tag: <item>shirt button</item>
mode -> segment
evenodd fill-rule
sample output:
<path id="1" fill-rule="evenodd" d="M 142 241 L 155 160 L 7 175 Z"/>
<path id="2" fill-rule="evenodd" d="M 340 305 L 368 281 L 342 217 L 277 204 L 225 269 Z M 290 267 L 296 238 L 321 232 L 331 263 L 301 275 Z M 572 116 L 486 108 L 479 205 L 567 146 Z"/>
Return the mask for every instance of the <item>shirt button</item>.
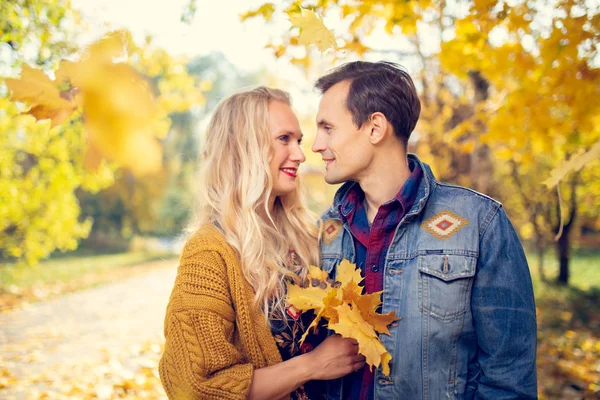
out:
<path id="1" fill-rule="evenodd" d="M 376 265 L 372 265 L 371 270 L 372 268 L 372 272 L 377 272 L 379 271 L 379 267 Z"/>

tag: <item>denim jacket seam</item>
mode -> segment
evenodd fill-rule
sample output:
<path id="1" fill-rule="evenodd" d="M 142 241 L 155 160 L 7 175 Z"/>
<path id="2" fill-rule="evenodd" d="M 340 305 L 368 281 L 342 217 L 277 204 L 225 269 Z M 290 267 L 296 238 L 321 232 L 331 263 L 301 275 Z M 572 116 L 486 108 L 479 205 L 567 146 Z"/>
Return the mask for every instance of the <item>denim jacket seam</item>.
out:
<path id="1" fill-rule="evenodd" d="M 472 189 L 465 187 L 459 186 L 444 182 L 438 182 L 440 181 L 436 182 L 438 186 L 441 186 L 454 189 L 459 189 L 459 190 L 468 192 L 482 199 L 493 203 L 497 205 L 503 205 L 499 201 L 484 194 L 476 191 Z"/>
<path id="2" fill-rule="evenodd" d="M 497 206 L 492 208 L 487 214 L 484 221 L 483 222 L 480 231 L 479 238 L 481 244 L 481 240 L 487 231 L 487 230 L 496 216 L 497 216 L 499 211 L 502 207 L 502 206 L 499 202 L 495 205 Z"/>

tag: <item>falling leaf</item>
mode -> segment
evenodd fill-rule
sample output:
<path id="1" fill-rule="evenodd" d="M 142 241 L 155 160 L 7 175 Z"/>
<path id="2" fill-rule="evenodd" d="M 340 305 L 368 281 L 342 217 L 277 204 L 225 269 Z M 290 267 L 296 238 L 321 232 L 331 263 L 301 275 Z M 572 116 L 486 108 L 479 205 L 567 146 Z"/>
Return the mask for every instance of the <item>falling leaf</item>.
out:
<path id="1" fill-rule="evenodd" d="M 57 80 L 53 81 L 42 72 L 24 65 L 20 79 L 7 79 L 7 86 L 12 90 L 12 99 L 30 104 L 29 114 L 33 115 L 37 120 L 50 119 L 53 127 L 68 119 L 77 108 L 82 108 L 88 146 L 85 153 L 85 165 L 96 169 L 103 158 L 109 159 L 139 175 L 156 172 L 162 167 L 162 147 L 154 135 L 156 125 L 161 123 L 158 107 L 146 79 L 133 68 L 123 62 L 130 42 L 129 34 L 122 32 L 115 32 L 92 44 L 86 49 L 81 59 L 77 62 L 63 61 L 55 74 Z"/>
<path id="2" fill-rule="evenodd" d="M 74 104 L 64 99 L 55 82 L 41 71 L 30 67 L 24 63 L 22 68 L 21 77 L 18 79 L 6 79 L 7 86 L 11 91 L 11 99 L 14 101 L 19 101 L 32 105 L 28 113 L 39 120 L 50 119 L 53 127 L 68 119 L 69 117 L 76 108 Z"/>
<path id="3" fill-rule="evenodd" d="M 289 16 L 292 25 L 300 28 L 299 43 L 306 45 L 315 44 L 322 53 L 329 48 L 337 48 L 335 37 L 331 31 L 325 26 L 321 18 L 319 18 L 315 12 L 309 9 L 301 8 L 301 13 L 290 13 Z"/>
<path id="4" fill-rule="evenodd" d="M 586 164 L 600 159 L 600 140 L 586 152 L 576 155 L 552 171 L 550 177 L 542 183 L 550 188 L 555 186 L 569 173 L 578 171 Z"/>

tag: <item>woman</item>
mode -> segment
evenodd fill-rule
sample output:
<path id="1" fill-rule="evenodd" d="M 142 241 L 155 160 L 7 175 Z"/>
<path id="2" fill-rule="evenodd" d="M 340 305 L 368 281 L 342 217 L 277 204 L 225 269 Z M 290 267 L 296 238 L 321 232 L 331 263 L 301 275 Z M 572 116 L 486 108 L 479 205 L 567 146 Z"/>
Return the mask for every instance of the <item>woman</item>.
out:
<path id="1" fill-rule="evenodd" d="M 208 127 L 205 148 L 202 158 L 200 192 L 193 232 L 183 251 L 165 319 L 165 349 L 159 365 L 161 379 L 169 399 L 275 399 L 283 398 L 308 399 L 303 387 L 307 381 L 339 378 L 364 366 L 364 357 L 357 354 L 357 342 L 332 335 L 312 351 L 301 354 L 296 342 L 308 325 L 295 310 L 285 309 L 285 281 L 300 283 L 306 278 L 308 266 L 318 260 L 317 231 L 299 194 L 297 179 L 298 168 L 305 158 L 300 146 L 302 135 L 298 121 L 291 109 L 288 94 L 279 90 L 260 87 L 228 97 L 219 104 Z"/>

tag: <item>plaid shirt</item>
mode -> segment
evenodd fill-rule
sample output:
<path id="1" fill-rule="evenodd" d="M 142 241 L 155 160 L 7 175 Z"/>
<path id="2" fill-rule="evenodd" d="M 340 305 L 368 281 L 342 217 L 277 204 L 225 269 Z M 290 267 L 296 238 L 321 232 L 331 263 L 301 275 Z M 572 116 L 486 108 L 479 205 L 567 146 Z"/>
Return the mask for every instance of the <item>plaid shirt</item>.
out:
<path id="1" fill-rule="evenodd" d="M 410 163 L 411 174 L 397 195 L 391 200 L 381 205 L 370 228 L 364 204 L 364 193 L 359 185 L 355 185 L 350 191 L 344 203 L 339 206 L 340 213 L 347 223 L 353 236 L 356 253 L 356 263 L 360 266 L 362 273 L 365 278 L 364 282 L 366 293 L 371 293 L 383 290 L 383 273 L 387 252 L 397 226 L 401 220 L 410 209 L 414 203 L 423 174 L 422 170 L 417 163 Z M 345 377 L 343 391 L 345 400 L 372 400 L 374 396 L 373 389 L 374 375 L 370 368 L 366 367 Z M 351 209 L 346 215 L 341 211 Z M 354 207 L 346 208 L 350 202 Z"/>

